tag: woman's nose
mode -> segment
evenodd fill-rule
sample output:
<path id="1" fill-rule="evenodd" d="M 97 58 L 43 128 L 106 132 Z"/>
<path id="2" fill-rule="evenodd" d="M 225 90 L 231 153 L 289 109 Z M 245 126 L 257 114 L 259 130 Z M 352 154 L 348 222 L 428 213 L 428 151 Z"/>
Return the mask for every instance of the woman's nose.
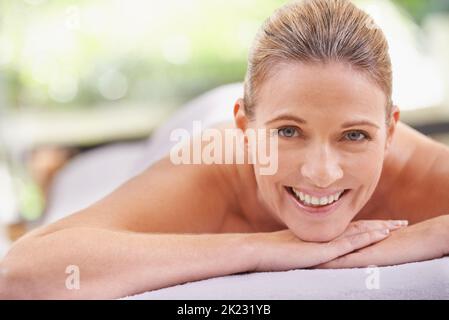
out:
<path id="1" fill-rule="evenodd" d="M 301 174 L 306 178 L 314 185 L 320 187 L 325 188 L 331 185 L 336 181 L 343 177 L 343 171 L 339 164 L 339 160 L 337 155 L 333 154 L 329 147 L 322 145 L 314 149 L 316 150 L 311 152 L 307 154 L 305 162 L 301 165 Z"/>

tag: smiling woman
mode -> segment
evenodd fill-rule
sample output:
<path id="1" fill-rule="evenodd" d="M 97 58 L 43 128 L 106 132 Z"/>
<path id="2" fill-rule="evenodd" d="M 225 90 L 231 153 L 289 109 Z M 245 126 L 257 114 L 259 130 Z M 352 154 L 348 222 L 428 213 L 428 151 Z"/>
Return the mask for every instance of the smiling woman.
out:
<path id="1" fill-rule="evenodd" d="M 387 44 L 382 32 L 374 27 L 370 17 L 346 0 L 310 0 L 292 2 L 276 11 L 261 28 L 249 57 L 244 96 L 236 101 L 233 109 L 234 123 L 216 123 L 223 139 L 227 128 L 243 133 L 243 151 L 253 156 L 262 143 L 247 136 L 248 132 L 263 130 L 276 133 L 267 137 L 278 142 L 276 150 L 278 169 L 273 174 L 263 175 L 260 162 L 237 164 L 174 164 L 168 155 L 96 203 L 57 222 L 29 233 L 16 243 L 1 264 L 1 295 L 6 297 L 103 298 L 119 297 L 195 280 L 249 271 L 276 271 L 300 268 L 348 267 L 397 264 L 440 257 L 449 253 L 449 202 L 441 198 L 449 183 L 448 148 L 427 138 L 399 122 L 399 110 L 391 101 L 391 68 Z M 77 266 L 83 281 L 76 291 L 64 286 L 67 266 Z M 416 224 L 406 228 L 409 219 Z"/>
<path id="2" fill-rule="evenodd" d="M 392 109 L 393 114 L 386 116 L 386 95 L 375 83 L 343 61 L 310 64 L 294 61 L 277 67 L 275 74 L 267 79 L 261 87 L 254 113 L 254 117 L 250 120 L 243 112 L 237 115 L 237 123 L 255 128 L 279 129 L 279 146 L 278 153 L 279 169 L 276 175 L 263 177 L 255 174 L 260 193 L 272 212 L 276 213 L 297 236 L 307 241 L 327 241 L 342 233 L 348 224 L 368 200 L 374 191 L 381 174 L 384 157 L 390 143 L 399 112 L 396 107 Z M 393 119 L 388 127 L 384 124 L 387 117 Z M 327 204 L 326 197 L 332 197 L 332 205 Z M 289 201 L 296 194 L 295 201 Z M 337 198 L 344 190 L 343 197 Z"/>

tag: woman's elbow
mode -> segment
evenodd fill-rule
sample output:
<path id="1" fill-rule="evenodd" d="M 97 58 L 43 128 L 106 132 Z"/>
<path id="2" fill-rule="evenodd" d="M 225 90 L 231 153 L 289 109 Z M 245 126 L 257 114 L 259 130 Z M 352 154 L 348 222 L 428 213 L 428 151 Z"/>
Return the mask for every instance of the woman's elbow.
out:
<path id="1" fill-rule="evenodd" d="M 7 256 L 0 263 L 0 300 L 23 299 L 31 299 L 35 297 L 36 293 L 29 287 L 27 288 L 25 284 L 33 283 L 28 278 L 29 273 L 25 270 L 24 266 L 17 263 L 12 259 Z"/>
<path id="2" fill-rule="evenodd" d="M 45 299 L 48 292 L 45 287 L 46 279 L 40 275 L 39 269 L 43 266 L 36 265 L 32 259 L 36 254 L 34 246 L 29 246 L 28 240 L 22 241 L 19 240 L 19 245 L 14 245 L 0 263 L 0 299 Z"/>

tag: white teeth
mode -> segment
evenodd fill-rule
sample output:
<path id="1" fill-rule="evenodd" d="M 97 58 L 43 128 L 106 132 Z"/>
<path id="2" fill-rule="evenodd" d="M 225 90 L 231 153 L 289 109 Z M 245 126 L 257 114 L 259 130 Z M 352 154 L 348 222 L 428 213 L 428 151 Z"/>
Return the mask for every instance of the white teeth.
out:
<path id="1" fill-rule="evenodd" d="M 338 200 L 343 192 L 344 191 L 341 191 L 333 195 L 332 195 L 325 197 L 316 197 L 306 194 L 299 192 L 293 188 L 292 189 L 297 198 L 299 199 L 307 205 L 318 206 L 323 206 L 329 204 L 330 204 Z"/>
<path id="2" fill-rule="evenodd" d="M 322 205 L 326 205 L 328 202 L 328 198 L 324 197 L 322 198 L 320 198 L 320 203 L 318 204 Z"/>
<path id="3" fill-rule="evenodd" d="M 308 195 L 305 195 L 304 201 L 309 204 L 310 204 L 310 198 L 312 198 Z"/>

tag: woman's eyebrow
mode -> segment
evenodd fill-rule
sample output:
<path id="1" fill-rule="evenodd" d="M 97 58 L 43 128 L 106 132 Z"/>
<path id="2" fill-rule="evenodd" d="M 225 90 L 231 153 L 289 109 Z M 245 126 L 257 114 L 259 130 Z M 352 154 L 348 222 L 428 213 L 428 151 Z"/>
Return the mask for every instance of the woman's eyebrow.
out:
<path id="1" fill-rule="evenodd" d="M 301 124 L 307 124 L 307 121 L 297 116 L 288 114 L 284 114 L 276 117 L 266 122 L 265 125 L 268 125 L 274 122 L 282 120 L 289 120 L 294 121 Z M 360 120 L 354 120 L 348 121 L 342 124 L 340 128 L 346 128 L 355 126 L 360 125 L 365 125 L 374 127 L 380 130 L 379 126 L 368 120 L 362 119 Z"/>
<path id="2" fill-rule="evenodd" d="M 378 129 L 380 129 L 379 126 L 372 122 L 367 120 L 352 120 L 354 121 L 350 121 L 343 123 L 341 127 L 344 128 L 355 126 L 362 125 L 372 126 Z"/>
<path id="3" fill-rule="evenodd" d="M 274 122 L 282 120 L 289 120 L 297 122 L 303 124 L 307 124 L 307 122 L 303 119 L 294 115 L 286 114 L 282 114 L 284 115 L 280 115 L 266 122 L 265 121 L 265 125 L 268 125 Z"/>

